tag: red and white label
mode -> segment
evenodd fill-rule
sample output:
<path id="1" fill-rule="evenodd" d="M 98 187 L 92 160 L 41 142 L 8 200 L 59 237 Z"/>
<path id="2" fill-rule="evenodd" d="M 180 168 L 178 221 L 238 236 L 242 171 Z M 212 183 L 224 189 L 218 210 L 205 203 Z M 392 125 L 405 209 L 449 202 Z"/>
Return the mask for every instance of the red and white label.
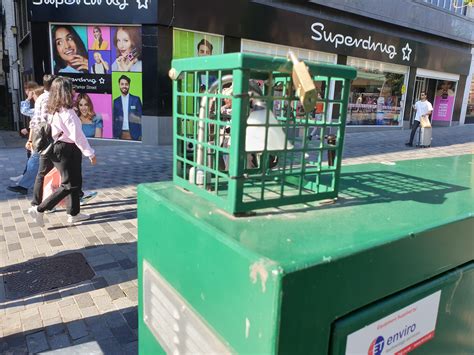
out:
<path id="1" fill-rule="evenodd" d="M 363 328 L 348 335 L 346 343 L 346 354 L 352 354 L 383 355 L 387 354 L 404 355 L 428 341 L 434 337 L 438 312 L 441 291 L 438 291 L 430 295 Z"/>

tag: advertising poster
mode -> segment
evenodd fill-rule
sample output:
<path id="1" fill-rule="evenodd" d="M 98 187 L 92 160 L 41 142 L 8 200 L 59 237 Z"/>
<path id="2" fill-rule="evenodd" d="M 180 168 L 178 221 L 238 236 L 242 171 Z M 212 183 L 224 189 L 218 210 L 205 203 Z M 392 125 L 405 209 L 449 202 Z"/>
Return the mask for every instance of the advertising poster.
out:
<path id="1" fill-rule="evenodd" d="M 198 32 L 187 31 L 174 29 L 173 34 L 173 59 L 185 58 L 189 57 L 222 54 L 223 52 L 223 37 L 221 36 Z"/>
<path id="2" fill-rule="evenodd" d="M 197 32 L 174 29 L 173 32 L 173 59 L 186 58 L 190 57 L 214 55 L 223 53 L 223 38 L 222 36 L 199 32 Z M 209 82 L 207 82 L 205 73 L 204 73 L 198 77 L 199 83 L 199 91 L 203 91 L 216 80 L 216 76 L 211 73 L 209 75 Z M 187 90 L 192 92 L 194 85 L 193 76 L 189 74 L 187 81 Z M 188 106 L 188 114 L 192 114 L 192 99 L 189 97 L 187 108 Z M 193 129 L 190 126 L 189 129 Z"/>
<path id="3" fill-rule="evenodd" d="M 112 107 L 113 111 L 112 116 L 112 128 L 113 138 L 118 139 L 128 139 L 139 140 L 142 134 L 141 127 L 142 105 L 142 77 L 141 73 L 125 72 L 114 72 L 112 75 Z M 124 119 L 128 114 L 128 122 Z"/>
<path id="4" fill-rule="evenodd" d="M 173 30 L 173 59 L 184 58 L 198 56 L 206 56 L 219 54 L 223 54 L 223 40 L 222 36 L 215 35 L 204 33 L 179 30 Z M 199 90 L 203 91 L 216 80 L 216 76 L 211 74 L 210 75 L 207 82 L 206 76 L 204 73 L 199 76 Z M 192 83 L 192 77 L 188 82 L 189 89 L 192 89 L 193 81 Z"/>
<path id="5" fill-rule="evenodd" d="M 82 122 L 85 135 L 90 138 L 99 138 L 141 140 L 142 94 L 142 42 L 140 26 L 116 26 L 52 24 L 51 29 L 51 40 L 52 70 L 54 74 L 67 76 L 72 79 L 75 92 L 75 110 Z M 120 78 L 124 79 L 120 87 Z"/>
<path id="6" fill-rule="evenodd" d="M 455 97 L 456 82 L 452 81 L 444 80 L 439 80 L 437 86 L 433 107 L 432 120 L 439 121 L 451 121 L 452 117 Z"/>
<path id="7" fill-rule="evenodd" d="M 75 98 L 75 104 L 74 108 L 81 121 L 84 134 L 89 138 L 112 138 L 112 115 L 110 102 L 111 100 L 111 95 L 107 94 L 90 94 L 84 92 L 82 93 L 76 93 Z"/>

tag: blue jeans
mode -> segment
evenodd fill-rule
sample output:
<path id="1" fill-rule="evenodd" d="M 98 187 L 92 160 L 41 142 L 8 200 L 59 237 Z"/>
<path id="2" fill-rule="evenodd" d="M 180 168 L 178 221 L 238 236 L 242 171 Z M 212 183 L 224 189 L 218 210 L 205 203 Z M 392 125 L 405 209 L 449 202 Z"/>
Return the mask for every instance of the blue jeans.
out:
<path id="1" fill-rule="evenodd" d="M 27 169 L 25 173 L 17 185 L 27 189 L 31 189 L 34 185 L 39 166 L 39 153 L 37 152 L 33 152 L 28 160 L 27 165 Z"/>

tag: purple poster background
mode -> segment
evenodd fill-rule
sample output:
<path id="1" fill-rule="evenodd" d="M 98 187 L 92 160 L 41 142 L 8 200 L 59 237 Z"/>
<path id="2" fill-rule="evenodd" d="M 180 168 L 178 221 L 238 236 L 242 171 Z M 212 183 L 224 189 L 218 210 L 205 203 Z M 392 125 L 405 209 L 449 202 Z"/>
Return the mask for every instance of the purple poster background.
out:
<path id="1" fill-rule="evenodd" d="M 434 102 L 433 112 L 432 116 L 432 120 L 437 121 L 451 121 L 452 117 L 455 96 L 447 96 L 445 99 L 441 96 L 436 96 Z"/>
<path id="2" fill-rule="evenodd" d="M 106 50 L 110 50 L 110 27 L 106 26 L 99 26 L 99 27 L 101 31 L 103 40 L 107 42 L 108 44 L 107 48 L 104 49 Z M 94 41 L 93 30 L 95 26 L 88 26 L 87 30 L 88 42 L 88 49 L 92 49 L 92 48 Z"/>
<path id="3" fill-rule="evenodd" d="M 115 34 L 117 30 L 117 27 L 110 27 L 110 36 L 111 40 L 110 44 L 111 60 L 111 65 L 117 58 L 117 52 L 114 41 Z"/>

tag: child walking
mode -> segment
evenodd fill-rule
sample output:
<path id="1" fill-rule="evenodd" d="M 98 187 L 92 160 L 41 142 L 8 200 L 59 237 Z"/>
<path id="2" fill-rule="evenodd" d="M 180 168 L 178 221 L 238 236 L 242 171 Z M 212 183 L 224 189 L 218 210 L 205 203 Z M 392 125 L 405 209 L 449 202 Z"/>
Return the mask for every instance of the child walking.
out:
<path id="1" fill-rule="evenodd" d="M 61 175 L 61 184 L 60 188 L 37 206 L 32 206 L 28 211 L 33 220 L 40 226 L 44 226 L 43 216 L 45 211 L 53 209 L 63 198 L 68 197 L 66 210 L 68 215 L 67 223 L 72 224 L 89 219 L 89 215 L 80 213 L 80 194 L 82 187 L 82 154 L 89 158 L 92 165 L 96 164 L 95 152 L 90 146 L 82 130 L 81 122 L 73 108 L 73 103 L 72 84 L 69 78 L 62 77 L 57 77 L 52 83 L 49 95 L 48 106 L 48 120 L 51 125 L 52 136 L 55 141 L 49 157 L 50 157 L 54 165 L 59 171 Z"/>

